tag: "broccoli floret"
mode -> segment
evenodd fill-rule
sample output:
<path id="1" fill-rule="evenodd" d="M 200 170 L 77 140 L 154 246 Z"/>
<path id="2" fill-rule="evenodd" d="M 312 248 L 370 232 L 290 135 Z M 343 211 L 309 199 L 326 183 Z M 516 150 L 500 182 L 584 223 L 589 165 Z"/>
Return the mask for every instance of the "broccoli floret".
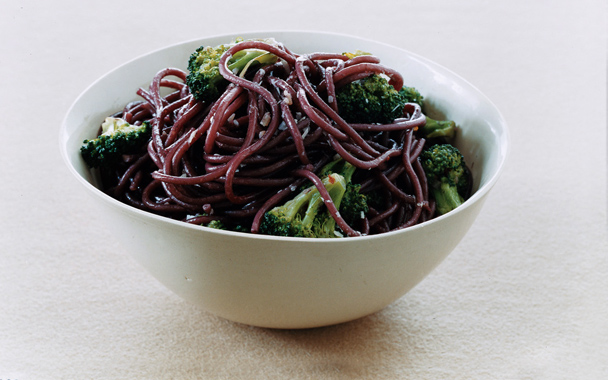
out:
<path id="1" fill-rule="evenodd" d="M 356 123 L 390 123 L 395 119 L 403 116 L 403 108 L 406 102 L 402 93 L 394 89 L 385 77 L 375 74 L 369 76 L 352 82 L 336 90 L 336 99 L 338 106 L 340 116 L 344 118 L 347 122 Z"/>
<path id="2" fill-rule="evenodd" d="M 423 96 L 413 87 L 404 86 L 397 92 L 384 76 L 374 74 L 359 80 L 354 81 L 338 89 L 336 95 L 340 115 L 348 122 L 357 123 L 389 123 L 398 118 L 403 116 L 403 110 L 406 103 L 415 103 L 423 107 Z M 429 139 L 434 138 L 450 138 L 454 135 L 456 126 L 453 121 L 438 121 L 426 116 L 426 125 L 417 133 L 422 137 Z"/>
<path id="3" fill-rule="evenodd" d="M 219 219 L 215 219 L 206 224 L 202 224 L 205 226 L 211 228 L 240 232 L 250 232 L 250 229 L 240 224 L 233 225 L 229 224 L 227 224 L 223 221 Z"/>
<path id="4" fill-rule="evenodd" d="M 150 140 L 151 132 L 151 128 L 149 122 L 145 122 L 140 125 L 133 125 L 120 118 L 107 117 L 101 126 L 102 132 L 97 138 L 89 140 L 84 140 L 81 149 L 81 154 L 87 165 L 92 168 L 99 167 L 111 167 L 120 162 L 122 155 L 135 153 Z"/>
<path id="5" fill-rule="evenodd" d="M 399 92 L 403 97 L 404 101 L 407 103 L 414 103 L 418 104 L 422 109 L 423 105 L 423 97 L 417 89 L 413 87 L 403 86 Z"/>
<path id="6" fill-rule="evenodd" d="M 215 220 L 213 220 L 206 224 L 206 227 L 223 230 L 227 230 L 227 228 L 225 225 L 221 220 L 217 219 Z"/>
<path id="7" fill-rule="evenodd" d="M 442 121 L 433 119 L 427 116 L 425 125 L 419 128 L 417 133 L 417 135 L 426 139 L 435 139 L 442 138 L 448 141 L 454 137 L 456 126 L 455 122 L 450 120 Z M 415 87 L 409 87 L 403 86 L 400 92 L 404 97 L 405 101 L 408 103 L 417 103 L 422 109 L 423 105 L 423 97 Z"/>
<path id="8" fill-rule="evenodd" d="M 323 201 L 315 186 L 307 186 L 296 197 L 282 206 L 278 206 L 265 214 L 260 230 L 261 233 L 283 236 L 323 237 L 333 238 L 342 236 L 336 224 L 335 220 L 323 205 Z M 352 183 L 352 177 L 357 168 L 340 157 L 338 157 L 320 169 L 317 175 L 321 178 L 342 218 L 350 225 L 363 218 L 368 211 L 367 197 L 359 192 L 362 185 Z M 295 210 L 306 206 L 305 212 Z"/>
<path id="9" fill-rule="evenodd" d="M 373 189 L 365 194 L 368 208 L 381 209 L 385 207 L 386 198 L 383 193 L 380 189 Z"/>
<path id="10" fill-rule="evenodd" d="M 436 203 L 436 209 L 439 214 L 444 214 L 454 209 L 462 204 L 468 195 L 470 184 L 470 172 L 460 151 L 452 145 L 448 144 L 435 144 L 421 153 L 421 163 L 425 171 L 428 180 L 429 186 Z"/>
<path id="11" fill-rule="evenodd" d="M 325 206 L 323 200 L 315 186 L 310 186 L 299 193 L 291 200 L 266 212 L 260 225 L 260 233 L 270 235 L 318 238 L 329 238 L 336 237 L 335 230 L 335 221 Z M 338 209 L 346 189 L 346 183 L 344 177 L 335 172 L 323 178 L 323 183 Z"/>
<path id="12" fill-rule="evenodd" d="M 355 224 L 359 220 L 363 219 L 369 210 L 368 201 L 367 196 L 360 193 L 361 185 L 357 184 L 348 183 L 339 211 L 344 220 L 351 226 Z"/>
<path id="13" fill-rule="evenodd" d="M 324 166 L 320 172 L 320 177 L 332 173 L 337 173 L 343 176 L 346 182 L 346 190 L 340 204 L 339 211 L 344 220 L 350 225 L 352 225 L 358 220 L 362 219 L 369 209 L 366 195 L 360 193 L 361 184 L 353 184 L 352 179 L 353 175 L 356 170 L 356 167 L 348 162 L 341 158 L 337 158 Z"/>
<path id="14" fill-rule="evenodd" d="M 251 232 L 250 228 L 242 224 L 237 224 L 230 229 L 233 231 L 240 232 L 244 232 L 248 233 Z"/>
<path id="15" fill-rule="evenodd" d="M 219 62 L 223 53 L 239 42 L 243 41 L 241 38 L 232 43 L 224 45 L 213 46 L 202 46 L 192 53 L 188 62 L 188 68 L 189 74 L 187 75 L 186 82 L 193 96 L 198 100 L 208 102 L 212 102 L 218 99 L 222 92 L 226 89 L 228 82 L 220 73 L 219 68 Z M 252 66 L 259 67 L 274 63 L 279 59 L 275 55 L 265 51 L 256 49 L 244 49 L 234 54 L 228 61 L 228 68 L 237 75 L 244 76 L 248 68 Z M 263 41 L 273 44 L 277 44 L 274 40 L 268 39 Z"/>

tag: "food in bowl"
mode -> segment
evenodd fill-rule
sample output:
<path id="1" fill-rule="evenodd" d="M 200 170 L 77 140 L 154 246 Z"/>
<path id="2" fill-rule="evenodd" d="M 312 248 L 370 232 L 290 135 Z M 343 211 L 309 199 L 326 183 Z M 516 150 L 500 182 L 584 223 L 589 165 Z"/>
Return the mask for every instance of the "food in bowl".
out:
<path id="1" fill-rule="evenodd" d="M 424 98 L 416 88 L 408 86 L 400 72 L 382 63 L 380 57 L 364 51 L 295 53 L 286 45 L 272 38 L 241 39 L 214 46 L 203 45 L 191 53 L 186 70 L 171 67 L 159 69 L 147 89 L 136 89 L 140 99 L 131 101 L 103 121 L 98 134 L 85 140 L 80 150 L 87 165 L 98 172 L 103 191 L 129 206 L 188 223 L 232 231 L 291 237 L 334 238 L 374 235 L 407 228 L 451 211 L 462 204 L 471 194 L 473 179 L 462 154 L 452 143 L 458 128 L 453 120 L 435 120 L 425 113 Z"/>
<path id="2" fill-rule="evenodd" d="M 155 278 L 178 296 L 208 312 L 235 322 L 270 328 L 310 328 L 349 321 L 377 312 L 401 297 L 418 284 L 458 245 L 476 219 L 503 169 L 508 149 L 508 127 L 499 111 L 486 96 L 465 80 L 444 67 L 406 50 L 368 39 L 332 33 L 292 31 L 268 31 L 213 36 L 180 43 L 154 51 L 125 63 L 95 81 L 75 100 L 65 117 L 60 134 L 61 152 L 70 171 L 91 197 L 87 208 L 95 213 L 102 234 L 119 241 L 124 249 Z M 241 36 L 249 40 L 261 36 L 273 36 L 296 52 L 328 51 L 333 52 L 363 50 L 377 54 L 385 65 L 403 74 L 404 81 L 424 94 L 424 113 L 438 120 L 454 120 L 460 126 L 452 141 L 465 158 L 473 180 L 471 195 L 462 205 L 447 213 L 410 227 L 388 232 L 348 238 L 315 239 L 235 232 L 188 223 L 146 211 L 119 201 L 100 190 L 104 188 L 98 175 L 85 164 L 80 151 L 83 140 L 95 138 L 100 123 L 135 99 L 132 89 L 145 88 L 162 67 L 185 69 L 190 56 L 201 45 L 216 46 Z"/>

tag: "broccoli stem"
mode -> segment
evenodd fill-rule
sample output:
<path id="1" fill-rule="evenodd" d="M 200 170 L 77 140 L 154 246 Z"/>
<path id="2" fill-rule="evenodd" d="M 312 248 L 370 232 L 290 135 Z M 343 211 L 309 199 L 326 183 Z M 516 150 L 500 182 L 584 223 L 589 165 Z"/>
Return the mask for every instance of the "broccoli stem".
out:
<path id="1" fill-rule="evenodd" d="M 307 203 L 309 204 L 314 195 L 319 192 L 316 192 L 314 187 L 311 187 L 304 190 L 298 194 L 294 198 L 290 200 L 280 207 L 284 215 L 287 220 L 292 221 L 298 214 Z"/>
<path id="2" fill-rule="evenodd" d="M 334 173 L 324 178 L 323 183 L 337 209 L 339 209 L 341 201 L 346 190 L 344 178 L 340 175 Z M 313 225 L 314 221 L 318 214 L 320 208 L 325 202 L 318 191 L 315 191 L 310 200 L 309 204 L 302 222 L 305 227 L 309 228 Z"/>
<path id="3" fill-rule="evenodd" d="M 244 76 L 248 68 L 254 63 L 258 63 L 262 65 L 275 63 L 278 58 L 274 55 L 262 50 L 249 49 L 245 49 L 238 52 L 228 61 L 228 69 L 234 73 L 242 77 Z"/>
<path id="4" fill-rule="evenodd" d="M 439 214 L 444 214 L 456 208 L 461 205 L 464 201 L 463 197 L 459 195 L 458 191 L 456 186 L 451 185 L 447 183 L 441 183 L 440 187 L 433 189 L 434 198 L 436 203 L 436 209 Z"/>
<path id="5" fill-rule="evenodd" d="M 319 172 L 319 177 L 323 178 L 327 176 L 332 173 L 337 173 L 343 176 L 347 184 L 352 181 L 352 177 L 357 168 L 353 165 L 343 159 L 340 157 L 330 162 L 323 166 Z"/>
<path id="6" fill-rule="evenodd" d="M 345 178 L 346 182 L 350 184 L 352 180 L 352 177 L 357 168 L 353 165 L 345 161 L 342 169 L 343 170 L 339 173 Z"/>
<path id="7" fill-rule="evenodd" d="M 419 133 L 425 138 L 429 139 L 436 138 L 443 138 L 450 139 L 454 137 L 456 125 L 454 121 L 449 120 L 443 121 L 436 120 L 431 118 L 427 116 L 425 125 L 419 129 Z"/>

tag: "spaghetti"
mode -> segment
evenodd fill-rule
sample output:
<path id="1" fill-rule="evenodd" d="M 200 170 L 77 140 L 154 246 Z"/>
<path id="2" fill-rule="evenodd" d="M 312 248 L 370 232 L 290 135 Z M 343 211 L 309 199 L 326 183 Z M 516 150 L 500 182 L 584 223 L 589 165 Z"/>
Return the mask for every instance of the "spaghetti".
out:
<path id="1" fill-rule="evenodd" d="M 349 123 L 339 116 L 336 92 L 341 86 L 374 73 L 385 75 L 398 91 L 404 83 L 398 72 L 381 64 L 377 57 L 367 55 L 350 58 L 342 54 L 320 53 L 297 55 L 281 45 L 276 46 L 260 41 L 245 41 L 234 45 L 223 54 L 220 61 L 220 72 L 230 83 L 219 99 L 209 104 L 195 100 L 186 84 L 186 71 L 169 67 L 158 72 L 147 89 L 141 88 L 136 93 L 143 99 L 128 104 L 116 115 L 135 125 L 149 121 L 153 131 L 146 148 L 137 154 L 126 156 L 117 168 L 101 170 L 103 189 L 111 196 L 137 208 L 190 223 L 205 224 L 217 219 L 233 225 L 245 226 L 245 230 L 258 233 L 263 213 L 288 199 L 307 182 L 317 187 L 337 225 L 348 236 L 375 234 L 405 228 L 432 218 L 435 204 L 430 198 L 424 171 L 418 158 L 426 141 L 415 136 L 415 129 L 425 124 L 425 116 L 417 104 L 405 104 L 402 117 L 388 124 L 363 124 Z M 357 167 L 353 181 L 361 185 L 360 193 L 377 195 L 367 214 L 353 225 L 347 224 L 333 204 L 318 175 L 319 170 L 337 155 Z M 237 76 L 227 68 L 227 61 L 238 51 L 252 48 L 265 50 L 279 57 L 278 62 L 259 69 L 252 77 Z"/>

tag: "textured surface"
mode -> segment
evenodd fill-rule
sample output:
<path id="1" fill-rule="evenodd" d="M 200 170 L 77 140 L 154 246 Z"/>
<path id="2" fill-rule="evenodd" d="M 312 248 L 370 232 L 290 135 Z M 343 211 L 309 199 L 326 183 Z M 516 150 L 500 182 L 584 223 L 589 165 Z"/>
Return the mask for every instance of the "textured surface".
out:
<path id="1" fill-rule="evenodd" d="M 592 379 L 607 378 L 608 293 L 606 197 L 606 4 L 597 0 L 551 3 L 519 0 L 490 5 L 482 1 L 436 1 L 409 5 L 380 0 L 374 3 L 379 12 L 344 1 L 307 1 L 296 18 L 291 2 L 271 2 L 264 6 L 227 1 L 210 8 L 201 1 L 194 11 L 183 12 L 191 2 L 111 1 L 88 5 L 75 1 L 13 1 L 0 4 L 0 109 L 2 116 L 0 250 L 0 379 L 79 379 L 300 378 L 304 379 L 403 378 L 430 379 Z M 452 69 L 477 86 L 498 105 L 510 125 L 513 145 L 507 168 L 470 233 L 440 267 L 411 292 L 381 312 L 350 323 L 315 330 L 283 331 L 260 329 L 227 322 L 188 305 L 159 285 L 101 227 L 92 202 L 63 166 L 57 145 L 59 124 L 72 101 L 91 81 L 127 60 L 166 45 L 203 36 L 263 28 L 314 29 L 366 36 L 411 50 Z M 223 17 L 208 17 L 210 11 Z"/>

